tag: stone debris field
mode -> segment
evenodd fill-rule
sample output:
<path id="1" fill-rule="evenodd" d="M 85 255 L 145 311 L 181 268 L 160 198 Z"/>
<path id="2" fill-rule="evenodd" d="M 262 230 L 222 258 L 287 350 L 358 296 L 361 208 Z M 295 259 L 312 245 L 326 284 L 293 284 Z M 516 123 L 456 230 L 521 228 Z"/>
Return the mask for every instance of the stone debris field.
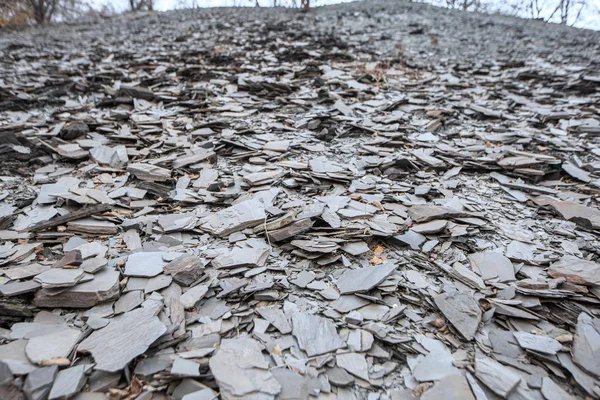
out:
<path id="1" fill-rule="evenodd" d="M 600 398 L 600 33 L 540 22 L 442 9 L 422 4 L 379 0 L 315 8 L 307 12 L 290 9 L 203 9 L 131 14 L 85 22 L 0 32 L 0 400 L 209 400 L 213 399 L 290 400 L 559 400 Z"/>

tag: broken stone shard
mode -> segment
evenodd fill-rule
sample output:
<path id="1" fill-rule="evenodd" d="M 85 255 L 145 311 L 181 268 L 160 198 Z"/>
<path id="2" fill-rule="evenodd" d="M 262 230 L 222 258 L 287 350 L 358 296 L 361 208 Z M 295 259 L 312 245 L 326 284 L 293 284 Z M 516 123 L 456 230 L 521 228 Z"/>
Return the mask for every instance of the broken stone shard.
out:
<path id="1" fill-rule="evenodd" d="M 336 350 L 345 346 L 345 344 L 339 336 L 334 323 L 328 319 L 304 312 L 297 312 L 292 315 L 292 333 L 298 342 L 300 348 L 306 352 L 309 357 L 327 353 Z"/>
<path id="2" fill-rule="evenodd" d="M 341 275 L 336 284 L 341 294 L 348 294 L 368 291 L 378 285 L 394 272 L 396 265 L 390 262 L 388 262 L 383 264 L 370 267 L 364 267 L 346 271 L 343 275 Z"/>
<path id="3" fill-rule="evenodd" d="M 268 370 L 269 366 L 262 354 L 262 347 L 258 341 L 247 337 L 243 337 L 235 339 L 224 339 L 219 349 L 209 362 L 210 369 L 218 384 L 222 394 L 227 398 L 234 396 L 239 397 L 272 398 L 280 392 L 282 388 L 280 384 Z"/>
<path id="4" fill-rule="evenodd" d="M 192 255 L 183 255 L 164 265 L 164 272 L 172 276 L 175 281 L 181 285 L 188 286 L 194 282 L 202 275 L 205 263 L 200 257 Z"/>
<path id="5" fill-rule="evenodd" d="M 106 266 L 96 273 L 91 281 L 80 283 L 76 285 L 58 293 L 54 293 L 49 289 L 37 290 L 34 300 L 34 304 L 39 307 L 90 308 L 100 303 L 115 299 L 119 296 L 119 272 L 110 267 Z"/>
<path id="6" fill-rule="evenodd" d="M 154 309 L 141 308 L 126 313 L 120 316 L 113 318 L 107 326 L 94 332 L 79 344 L 77 351 L 91 353 L 96 363 L 96 369 L 111 372 L 121 371 L 134 358 L 144 353 L 152 343 L 165 333 L 167 328 L 154 314 Z"/>
<path id="7" fill-rule="evenodd" d="M 600 264 L 570 255 L 565 255 L 560 259 L 548 268 L 547 272 L 551 277 L 556 278 L 564 277 L 569 282 L 591 286 L 596 286 L 600 285 Z"/>
<path id="8" fill-rule="evenodd" d="M 472 340 L 478 328 L 481 318 L 482 313 L 478 303 L 473 298 L 469 293 L 456 291 L 444 293 L 434 297 L 435 303 L 443 314 L 465 339 Z"/>
<path id="9" fill-rule="evenodd" d="M 507 398 L 515 389 L 521 380 L 521 378 L 517 375 L 492 358 L 486 356 L 479 352 L 477 352 L 475 359 L 475 376 L 482 382 L 492 391 L 503 398 Z"/>
<path id="10" fill-rule="evenodd" d="M 574 338 L 572 350 L 573 361 L 582 368 L 596 376 L 600 376 L 600 319 L 590 317 L 588 314 L 581 312 L 578 317 L 576 331 Z"/>
<path id="11" fill-rule="evenodd" d="M 484 281 L 493 280 L 497 280 L 500 282 L 509 282 L 515 280 L 515 274 L 513 266 L 510 260 L 502 254 L 494 251 L 485 251 L 485 252 L 470 254 L 468 257 L 471 264 L 471 267 L 481 275 Z"/>
<path id="12" fill-rule="evenodd" d="M 269 249 L 259 248 L 251 248 L 247 249 L 234 249 L 225 254 L 219 256 L 212 260 L 211 264 L 218 269 L 244 267 L 242 266 L 261 267 L 265 265 L 269 254 Z"/>

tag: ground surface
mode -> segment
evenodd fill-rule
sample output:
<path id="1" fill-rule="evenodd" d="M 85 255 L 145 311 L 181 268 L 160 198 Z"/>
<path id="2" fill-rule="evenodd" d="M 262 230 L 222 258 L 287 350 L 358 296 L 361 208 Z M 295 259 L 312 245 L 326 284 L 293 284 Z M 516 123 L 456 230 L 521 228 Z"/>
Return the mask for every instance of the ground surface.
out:
<path id="1" fill-rule="evenodd" d="M 299 399 L 560 399 L 600 397 L 600 206 L 600 130 L 599 99 L 600 33 L 511 18 L 450 11 L 421 4 L 397 2 L 368 2 L 332 6 L 308 11 L 261 9 L 209 9 L 123 16 L 78 24 L 0 32 L 0 295 L 0 399 L 38 398 L 118 399 Z"/>

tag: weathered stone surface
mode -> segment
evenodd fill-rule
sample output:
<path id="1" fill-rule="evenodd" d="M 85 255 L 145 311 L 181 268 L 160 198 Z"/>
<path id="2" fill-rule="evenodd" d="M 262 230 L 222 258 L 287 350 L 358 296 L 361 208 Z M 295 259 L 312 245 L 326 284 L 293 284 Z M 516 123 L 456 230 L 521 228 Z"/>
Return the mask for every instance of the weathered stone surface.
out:
<path id="1" fill-rule="evenodd" d="M 277 307 L 272 306 L 270 307 L 262 307 L 255 309 L 260 315 L 283 334 L 291 333 L 292 329 L 285 315 L 282 310 Z"/>
<path id="2" fill-rule="evenodd" d="M 471 254 L 468 256 L 472 269 L 479 272 L 484 281 L 491 280 L 497 280 L 501 282 L 508 282 L 516 280 L 513 266 L 510 260 L 502 254 L 494 251 L 486 251 L 484 252 Z"/>
<path id="3" fill-rule="evenodd" d="M 49 394 L 49 400 L 62 399 L 73 397 L 81 389 L 85 383 L 86 378 L 85 371 L 85 365 L 79 365 L 59 371 Z"/>
<path id="4" fill-rule="evenodd" d="M 292 315 L 292 333 L 297 340 L 300 348 L 306 352 L 309 357 L 322 354 L 336 350 L 345 346 L 345 344 L 339 336 L 333 322 L 325 318 L 303 312 L 297 312 Z"/>
<path id="5" fill-rule="evenodd" d="M 232 233 L 246 228 L 255 226 L 264 221 L 266 217 L 265 210 L 265 203 L 259 198 L 239 203 L 228 208 L 222 210 L 202 220 L 200 227 L 210 233 L 221 237 L 225 237 Z"/>
<path id="6" fill-rule="evenodd" d="M 171 171 L 167 169 L 154 165 L 142 163 L 130 163 L 127 167 L 127 172 L 135 176 L 139 179 L 145 181 L 158 181 L 160 182 L 169 180 L 171 177 Z"/>
<path id="7" fill-rule="evenodd" d="M 559 215 L 566 220 L 574 222 L 577 224 L 589 229 L 600 229 L 600 210 L 569 201 L 560 201 L 556 202 L 550 203 L 550 207 Z"/>
<path id="8" fill-rule="evenodd" d="M 96 368 L 103 371 L 114 372 L 123 369 L 134 358 L 144 353 L 150 345 L 166 332 L 166 327 L 154 314 L 154 310 L 141 308 L 126 313 L 113 319 L 106 327 L 93 332 L 90 336 L 79 344 L 78 351 L 91 353 L 96 363 Z"/>
<path id="9" fill-rule="evenodd" d="M 27 340 L 16 340 L 0 346 L 0 360 L 9 367 L 10 371 L 15 375 L 25 375 L 37 369 L 37 367 L 30 362 L 26 355 L 25 351 Z"/>
<path id="10" fill-rule="evenodd" d="M 79 329 L 68 328 L 68 329 L 34 337 L 29 340 L 26 346 L 26 354 L 30 361 L 38 365 L 43 363 L 43 361 L 61 357 L 68 357 L 83 335 Z"/>
<path id="11" fill-rule="evenodd" d="M 163 258 L 168 254 L 163 252 L 141 252 L 129 255 L 125 267 L 124 273 L 126 276 L 141 277 L 153 277 L 158 275 L 163 272 L 164 268 L 168 263 Z"/>
<path id="12" fill-rule="evenodd" d="M 197 256 L 191 255 L 183 255 L 165 265 L 164 270 L 165 273 L 171 275 L 176 282 L 182 285 L 187 286 L 191 285 L 194 282 L 202 275 L 205 263 L 204 260 Z"/>
<path id="13" fill-rule="evenodd" d="M 369 380 L 368 367 L 366 360 L 364 355 L 357 353 L 345 353 L 336 355 L 336 362 L 338 367 L 342 368 L 351 374 L 360 378 L 367 381 Z"/>
<path id="14" fill-rule="evenodd" d="M 562 347 L 560 343 L 554 339 L 549 337 L 538 335 L 531 334 L 526 332 L 515 332 L 514 336 L 517 340 L 518 344 L 524 349 L 530 350 L 542 353 L 555 354 L 560 351 Z"/>
<path id="15" fill-rule="evenodd" d="M 435 303 L 443 314 L 460 333 L 466 340 L 472 340 L 477 330 L 482 314 L 479 305 L 469 293 L 455 291 L 445 293 L 434 297 Z"/>
<path id="16" fill-rule="evenodd" d="M 591 286 L 596 286 L 600 285 L 600 264 L 569 255 L 565 255 L 559 260 L 551 265 L 547 272 L 551 277 L 555 278 L 564 277 L 569 282 Z"/>
<path id="17" fill-rule="evenodd" d="M 510 393 L 515 389 L 521 380 L 519 376 L 515 374 L 495 360 L 478 352 L 475 358 L 475 376 L 491 390 L 495 393 L 503 398 L 507 398 Z"/>
<path id="18" fill-rule="evenodd" d="M 420 399 L 423 400 L 436 400 L 440 399 L 449 400 L 476 400 L 465 377 L 460 375 L 449 375 L 436 382 L 433 387 L 424 392 Z"/>
<path id="19" fill-rule="evenodd" d="M 87 308 L 92 307 L 100 303 L 118 298 L 119 292 L 119 272 L 110 267 L 106 266 L 94 275 L 94 279 L 88 282 L 78 284 L 62 292 L 55 294 L 46 289 L 39 290 L 35 296 L 34 303 L 39 307 Z"/>
<path id="20" fill-rule="evenodd" d="M 583 312 L 579 314 L 572 350 L 573 361 L 582 368 L 596 376 L 600 376 L 600 320 L 596 318 L 592 318 L 587 314 Z"/>
<path id="21" fill-rule="evenodd" d="M 396 268 L 395 264 L 390 262 L 371 267 L 366 267 L 350 270 L 344 273 L 338 280 L 336 284 L 339 289 L 341 294 L 348 294 L 368 291 L 378 285 L 391 275 Z"/>
<path id="22" fill-rule="evenodd" d="M 220 269 L 241 267 L 243 266 L 260 267 L 264 266 L 269 256 L 269 249 L 259 248 L 252 248 L 248 249 L 234 249 L 227 253 L 214 258 L 211 263 L 215 268 Z"/>
<path id="23" fill-rule="evenodd" d="M 49 394 L 58 371 L 58 367 L 55 365 L 47 367 L 40 368 L 28 374 L 24 384 L 23 389 L 29 399 L 34 400 L 41 400 L 46 399 Z"/>
<path id="24" fill-rule="evenodd" d="M 227 398 L 231 396 L 252 397 L 264 399 L 273 398 L 283 389 L 279 383 L 268 370 L 268 365 L 262 354 L 262 346 L 256 340 L 246 337 L 234 339 L 224 339 L 219 349 L 209 362 L 210 369 L 218 384 L 222 394 Z"/>

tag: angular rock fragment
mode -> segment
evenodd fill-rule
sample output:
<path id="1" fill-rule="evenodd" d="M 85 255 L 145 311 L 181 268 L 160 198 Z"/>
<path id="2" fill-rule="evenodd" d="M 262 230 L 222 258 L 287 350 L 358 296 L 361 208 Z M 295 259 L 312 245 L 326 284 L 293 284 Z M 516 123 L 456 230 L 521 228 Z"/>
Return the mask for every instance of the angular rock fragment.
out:
<path id="1" fill-rule="evenodd" d="M 547 272 L 551 277 L 556 278 L 564 277 L 569 282 L 591 286 L 596 286 L 600 285 L 600 264 L 573 256 L 570 255 L 566 255 L 551 265 Z"/>
<path id="2" fill-rule="evenodd" d="M 54 365 L 48 367 L 40 368 L 28 374 L 24 384 L 23 389 L 29 399 L 34 400 L 42 400 L 47 398 L 49 394 L 58 371 L 58 366 Z"/>
<path id="3" fill-rule="evenodd" d="M 364 355 L 357 353 L 343 353 L 336 356 L 336 363 L 338 367 L 342 368 L 351 374 L 360 378 L 367 381 L 369 380 L 368 367 L 367 363 L 365 359 Z"/>
<path id="4" fill-rule="evenodd" d="M 596 318 L 592 318 L 588 314 L 581 312 L 578 317 L 576 331 L 572 348 L 573 361 L 582 368 L 596 376 L 600 376 L 600 320 Z"/>
<path id="5" fill-rule="evenodd" d="M 413 221 L 417 223 L 422 223 L 437 219 L 447 219 L 460 216 L 463 214 L 456 211 L 445 207 L 430 205 L 423 204 L 421 205 L 414 205 L 408 209 L 408 214 Z"/>
<path id="6" fill-rule="evenodd" d="M 389 262 L 371 267 L 358 268 L 346 271 L 338 280 L 336 284 L 341 294 L 348 294 L 360 292 L 365 292 L 370 290 L 382 282 L 396 270 L 396 264 Z"/>
<path id="7" fill-rule="evenodd" d="M 97 304 L 117 298 L 119 295 L 119 272 L 107 266 L 96 273 L 93 280 L 83 283 L 78 284 L 59 293 L 54 293 L 47 289 L 37 290 L 33 303 L 39 307 L 85 308 L 93 307 Z"/>
<path id="8" fill-rule="evenodd" d="M 521 380 L 519 376 L 515 374 L 495 360 L 484 355 L 478 352 L 475 358 L 475 376 L 482 382 L 492 391 L 503 398 L 507 398 L 515 389 Z"/>
<path id="9" fill-rule="evenodd" d="M 120 316 L 113 318 L 107 326 L 94 332 L 79 344 L 78 351 L 91 353 L 96 363 L 96 369 L 111 372 L 122 370 L 134 358 L 144 353 L 152 343 L 165 333 L 167 328 L 154 314 L 154 309 L 140 308 L 126 313 Z"/>
<path id="10" fill-rule="evenodd" d="M 255 226 L 264 221 L 266 217 L 265 210 L 265 205 L 259 198 L 242 202 L 220 211 L 202 220 L 200 227 L 204 230 L 216 236 L 225 237 L 232 233 L 246 228 Z"/>
<path id="11" fill-rule="evenodd" d="M 45 361 L 55 358 L 67 358 L 83 336 L 79 329 L 68 328 L 60 331 L 34 337 L 28 340 L 25 350 L 26 354 L 30 361 L 36 364 L 41 364 Z"/>
<path id="12" fill-rule="evenodd" d="M 550 207 L 560 216 L 566 220 L 571 221 L 587 229 L 600 229 L 600 210 L 569 201 L 561 201 L 550 203 Z"/>
<path id="13" fill-rule="evenodd" d="M 145 181 L 156 182 L 156 181 L 161 182 L 169 180 L 171 177 L 171 171 L 167 169 L 159 167 L 154 165 L 141 163 L 130 163 L 127 167 L 127 171 L 141 180 Z"/>
<path id="14" fill-rule="evenodd" d="M 434 297 L 435 303 L 443 314 L 465 339 L 472 340 L 478 328 L 481 318 L 482 313 L 478 303 L 473 298 L 469 293 L 456 291 L 444 293 Z"/>
<path id="15" fill-rule="evenodd" d="M 234 268 L 246 266 L 257 267 L 261 267 L 265 265 L 269 255 L 269 249 L 253 248 L 247 249 L 234 249 L 227 253 L 219 256 L 212 260 L 211 264 L 217 269 Z"/>
<path id="16" fill-rule="evenodd" d="M 303 312 L 297 312 L 292 315 L 292 333 L 298 342 L 300 348 L 306 352 L 309 357 L 310 357 L 334 351 L 345 346 L 345 344 L 339 336 L 334 324 L 328 319 Z"/>
<path id="17" fill-rule="evenodd" d="M 182 285 L 187 286 L 191 285 L 194 282 L 202 275 L 204 269 L 205 263 L 200 257 L 192 255 L 183 255 L 164 265 L 164 273 L 171 275 L 176 282 Z"/>
<path id="18" fill-rule="evenodd" d="M 73 397 L 82 388 L 85 383 L 86 378 L 85 371 L 85 365 L 79 365 L 59 371 L 50 391 L 48 399 L 50 400 L 63 399 Z"/>
<path id="19" fill-rule="evenodd" d="M 282 310 L 276 307 L 260 307 L 255 310 L 266 320 L 283 334 L 291 333 L 292 329 L 285 315 Z"/>
<path id="20" fill-rule="evenodd" d="M 126 276 L 141 277 L 153 277 L 158 275 L 163 272 L 164 268 L 167 264 L 167 263 L 164 259 L 167 253 L 161 252 L 140 252 L 132 254 L 129 256 L 125 265 L 124 273 Z"/>
<path id="21" fill-rule="evenodd" d="M 453 400 L 476 400 L 465 377 L 460 375 L 448 375 L 438 381 L 419 398 L 422 400 L 436 400 L 440 399 Z"/>
<path id="22" fill-rule="evenodd" d="M 560 343 L 554 339 L 544 336 L 539 335 L 535 335 L 525 332 L 515 332 L 514 336 L 517 340 L 519 345 L 524 349 L 535 351 L 541 353 L 551 354 L 555 354 L 560 351 L 562 347 Z"/>
<path id="23" fill-rule="evenodd" d="M 475 253 L 468 256 L 472 268 L 480 273 L 484 281 L 497 279 L 501 282 L 509 282 L 515 280 L 515 274 L 513 266 L 510 260 L 500 253 L 492 251 L 484 251 L 486 252 Z"/>
<path id="24" fill-rule="evenodd" d="M 249 398 L 273 399 L 282 389 L 281 385 L 268 370 L 269 366 L 262 354 L 262 346 L 256 340 L 246 337 L 234 339 L 224 339 L 218 351 L 209 361 L 210 369 L 218 384 L 222 395 L 226 398 L 242 397 Z"/>

